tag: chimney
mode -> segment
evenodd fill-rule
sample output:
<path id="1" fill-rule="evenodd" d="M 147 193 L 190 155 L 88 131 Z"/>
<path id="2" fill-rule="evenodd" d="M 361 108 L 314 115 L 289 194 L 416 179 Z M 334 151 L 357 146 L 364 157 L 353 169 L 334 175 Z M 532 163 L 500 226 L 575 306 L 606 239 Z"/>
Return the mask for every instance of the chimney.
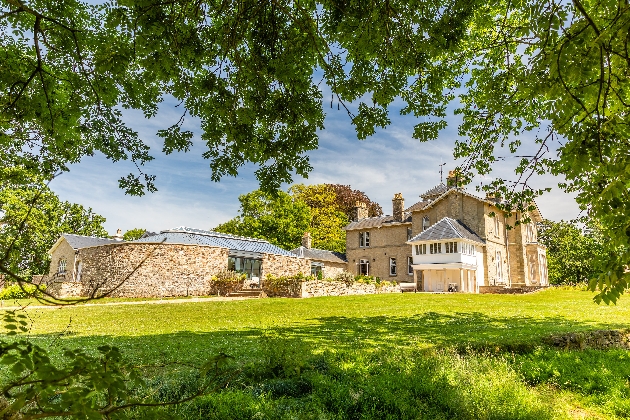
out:
<path id="1" fill-rule="evenodd" d="M 356 201 L 355 203 L 355 207 L 353 208 L 352 219 L 355 222 L 364 219 L 368 217 L 368 210 L 366 204 L 360 201 Z"/>
<path id="2" fill-rule="evenodd" d="M 122 229 L 118 229 L 116 235 L 115 235 L 111 238 L 117 241 L 122 241 L 123 239 Z"/>
<path id="3" fill-rule="evenodd" d="M 302 247 L 309 249 L 311 248 L 312 242 L 311 235 L 309 232 L 305 232 L 303 236 L 301 241 L 302 245 Z"/>
<path id="4" fill-rule="evenodd" d="M 457 186 L 459 180 L 458 179 L 458 175 L 457 171 L 453 170 L 452 170 L 448 172 L 447 181 L 447 187 L 452 188 Z"/>
<path id="5" fill-rule="evenodd" d="M 393 214 L 394 220 L 398 222 L 402 222 L 403 220 L 404 206 L 404 199 L 401 193 L 396 193 L 393 199 L 392 200 L 393 210 Z"/>

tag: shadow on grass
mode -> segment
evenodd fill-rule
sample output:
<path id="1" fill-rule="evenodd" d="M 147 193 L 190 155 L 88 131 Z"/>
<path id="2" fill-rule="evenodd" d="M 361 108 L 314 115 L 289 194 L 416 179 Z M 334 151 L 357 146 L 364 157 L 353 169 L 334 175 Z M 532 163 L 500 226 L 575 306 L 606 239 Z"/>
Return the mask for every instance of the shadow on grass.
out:
<path id="1" fill-rule="evenodd" d="M 304 413 L 317 413 L 335 418 L 443 418 L 534 419 L 557 418 L 552 397 L 543 397 L 530 385 L 546 384 L 588 396 L 597 392 L 614 407 L 622 407 L 619 399 L 626 396 L 624 376 L 630 373 L 618 368 L 619 363 L 629 362 L 619 351 L 566 352 L 546 347 L 543 340 L 551 334 L 607 328 L 622 328 L 628 325 L 578 322 L 560 317 L 537 318 L 522 316 L 499 318 L 476 312 L 447 313 L 427 312 L 413 316 L 318 317 L 306 320 L 303 324 L 279 325 L 274 327 L 148 335 L 132 337 L 116 336 L 67 336 L 45 335 L 34 337 L 35 341 L 54 342 L 53 354 L 63 347 L 81 347 L 88 349 L 104 344 L 117 345 L 133 363 L 145 365 L 174 362 L 199 364 L 221 351 L 234 356 L 242 374 L 229 388 L 216 395 L 206 397 L 177 413 L 186 418 L 310 418 Z M 581 370 L 574 367 L 581 354 L 585 355 Z M 177 390 L 184 378 L 172 386 Z M 588 365 L 599 367 L 589 373 Z"/>

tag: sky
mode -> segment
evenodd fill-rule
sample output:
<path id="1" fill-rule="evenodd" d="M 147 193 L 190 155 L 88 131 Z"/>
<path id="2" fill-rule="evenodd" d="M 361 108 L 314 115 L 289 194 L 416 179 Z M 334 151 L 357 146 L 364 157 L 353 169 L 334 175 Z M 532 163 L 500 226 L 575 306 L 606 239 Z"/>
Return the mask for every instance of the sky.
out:
<path id="1" fill-rule="evenodd" d="M 156 159 L 148 163 L 143 170 L 147 173 L 156 175 L 157 192 L 140 197 L 128 196 L 118 186 L 118 179 L 136 170 L 133 164 L 127 161 L 113 163 L 102 156 L 84 157 L 81 162 L 70 166 L 70 170 L 53 181 L 50 186 L 64 200 L 81 204 L 106 218 L 105 228 L 113 235 L 117 229 L 126 230 L 140 228 L 155 232 L 181 226 L 203 229 L 211 229 L 237 215 L 239 207 L 238 196 L 258 188 L 254 165 L 244 166 L 238 178 L 226 177 L 219 182 L 212 182 L 209 163 L 201 154 L 206 150 L 204 142 L 197 141 L 189 152 L 164 155 L 156 132 L 178 122 L 181 111 L 174 108 L 175 101 L 165 100 L 156 118 L 146 119 L 141 112 L 126 111 L 125 120 L 151 147 L 151 153 Z M 364 192 L 381 205 L 385 214 L 391 214 L 391 200 L 395 193 L 402 193 L 407 207 L 419 200 L 419 195 L 440 183 L 440 163 L 445 163 L 445 173 L 457 165 L 453 157 L 453 148 L 457 135 L 458 119 L 452 116 L 447 118 L 448 126 L 435 141 L 422 143 L 412 138 L 413 126 L 419 121 L 413 116 L 400 116 L 395 107 L 390 114 L 391 125 L 365 140 L 358 140 L 348 115 L 335 107 L 327 109 L 325 128 L 319 132 L 319 148 L 308 155 L 313 169 L 308 178 L 294 177 L 294 182 L 309 184 L 329 183 L 349 185 Z M 552 187 L 552 191 L 536 199 L 543 217 L 553 220 L 574 219 L 579 213 L 579 209 L 572 197 L 562 192 L 556 185 L 561 181 L 550 174 L 533 179 L 533 187 Z M 517 159 L 507 159 L 496 166 L 491 176 L 514 179 L 512 166 L 517 164 Z M 198 134 L 200 123 L 188 117 L 184 127 Z M 474 186 L 491 179 L 478 177 L 468 189 L 475 194 Z"/>

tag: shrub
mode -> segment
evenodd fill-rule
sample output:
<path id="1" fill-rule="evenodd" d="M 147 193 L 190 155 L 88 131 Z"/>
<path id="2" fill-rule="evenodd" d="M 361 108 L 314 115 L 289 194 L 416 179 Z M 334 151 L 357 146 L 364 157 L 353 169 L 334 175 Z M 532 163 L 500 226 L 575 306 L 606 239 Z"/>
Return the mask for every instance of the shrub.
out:
<path id="1" fill-rule="evenodd" d="M 353 284 L 355 280 L 355 276 L 352 274 L 346 271 L 341 271 L 335 278 L 336 281 L 342 282 L 349 286 Z"/>
<path id="2" fill-rule="evenodd" d="M 25 284 L 21 286 L 17 284 L 12 284 L 0 291 L 0 300 L 23 299 L 39 295 L 41 293 L 37 290 L 37 286 L 29 284 Z M 39 285 L 40 290 L 44 290 L 46 285 Z"/>
<path id="3" fill-rule="evenodd" d="M 246 274 L 228 270 L 225 270 L 215 274 L 212 278 L 211 294 L 216 294 L 225 296 L 242 289 L 244 280 L 247 278 Z"/>
<path id="4" fill-rule="evenodd" d="M 262 284 L 263 291 L 270 297 L 301 297 L 301 285 L 303 281 L 312 280 L 312 276 L 307 277 L 300 273 L 295 276 L 279 276 L 277 277 L 270 274 L 267 275 Z"/>

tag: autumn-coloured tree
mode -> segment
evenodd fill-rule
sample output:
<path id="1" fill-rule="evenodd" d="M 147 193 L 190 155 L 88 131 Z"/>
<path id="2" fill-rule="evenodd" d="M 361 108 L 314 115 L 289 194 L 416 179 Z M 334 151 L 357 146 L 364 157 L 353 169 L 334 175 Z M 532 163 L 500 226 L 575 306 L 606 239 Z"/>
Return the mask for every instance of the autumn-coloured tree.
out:
<path id="1" fill-rule="evenodd" d="M 351 218 L 353 209 L 358 201 L 365 203 L 368 209 L 368 217 L 375 217 L 383 215 L 382 207 L 378 203 L 371 201 L 365 193 L 359 190 L 353 190 L 349 185 L 335 184 L 326 184 L 335 191 L 336 199 L 336 204 L 340 210 L 344 212 L 350 220 Z"/>

